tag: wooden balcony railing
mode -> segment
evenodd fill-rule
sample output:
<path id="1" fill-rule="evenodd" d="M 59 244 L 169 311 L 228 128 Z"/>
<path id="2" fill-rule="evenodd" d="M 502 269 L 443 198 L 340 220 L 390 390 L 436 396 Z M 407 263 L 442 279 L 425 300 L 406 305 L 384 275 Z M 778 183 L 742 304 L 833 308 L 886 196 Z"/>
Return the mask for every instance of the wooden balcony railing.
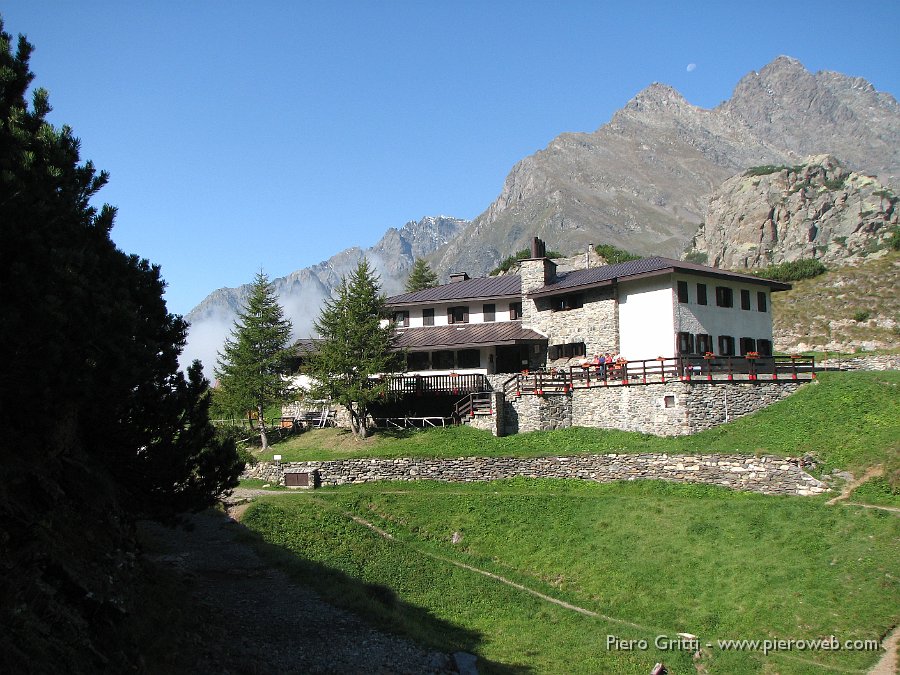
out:
<path id="1" fill-rule="evenodd" d="M 481 374 L 463 374 L 455 375 L 449 374 L 447 375 L 399 375 L 391 376 L 389 384 L 389 392 L 396 395 L 412 395 L 439 394 L 460 395 L 490 391 L 490 386 L 486 377 Z"/>
<path id="2" fill-rule="evenodd" d="M 675 380 L 690 382 L 769 381 L 811 379 L 815 377 L 815 363 L 813 357 L 720 357 L 685 356 L 621 362 L 616 364 L 573 366 L 567 368 L 522 372 L 511 377 L 504 384 L 504 391 L 507 397 L 528 393 L 540 395 L 547 394 L 565 394 L 574 389 L 602 386 L 626 386 L 659 383 Z"/>

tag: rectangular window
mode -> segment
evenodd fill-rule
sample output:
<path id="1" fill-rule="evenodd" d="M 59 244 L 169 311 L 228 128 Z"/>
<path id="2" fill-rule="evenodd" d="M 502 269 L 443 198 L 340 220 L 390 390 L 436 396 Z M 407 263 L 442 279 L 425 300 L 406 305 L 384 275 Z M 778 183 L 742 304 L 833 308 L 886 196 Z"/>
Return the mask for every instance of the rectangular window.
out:
<path id="1" fill-rule="evenodd" d="M 577 309 L 583 306 L 582 296 L 580 294 L 568 295 L 551 299 L 553 311 L 567 311 L 573 309 Z"/>
<path id="2" fill-rule="evenodd" d="M 582 342 L 576 343 L 569 343 L 550 346 L 548 350 L 548 358 L 552 360 L 564 358 L 582 357 L 586 355 L 586 345 Z"/>
<path id="3" fill-rule="evenodd" d="M 456 306 L 454 307 L 449 307 L 447 311 L 448 320 L 448 324 L 464 323 L 468 323 L 469 317 L 468 306 Z"/>
<path id="4" fill-rule="evenodd" d="M 689 301 L 688 283 L 685 281 L 677 281 L 677 287 L 678 303 L 688 303 Z"/>
<path id="5" fill-rule="evenodd" d="M 702 305 L 707 305 L 707 285 L 703 283 L 697 283 L 697 304 Z"/>
<path id="6" fill-rule="evenodd" d="M 743 356 L 750 352 L 756 352 L 756 340 L 752 338 L 748 337 L 742 337 L 740 340 L 740 350 L 741 356 Z"/>
<path id="7" fill-rule="evenodd" d="M 450 369 L 454 368 L 454 351 L 438 351 L 433 353 L 432 361 L 434 369 Z"/>
<path id="8" fill-rule="evenodd" d="M 496 304 L 484 304 L 483 307 L 483 322 L 494 322 L 496 313 Z"/>
<path id="9" fill-rule="evenodd" d="M 694 335 L 688 332 L 679 332 L 677 335 L 678 353 L 682 355 L 694 353 Z"/>
<path id="10" fill-rule="evenodd" d="M 765 339 L 757 339 L 757 350 L 760 356 L 772 356 L 772 341 Z"/>
<path id="11" fill-rule="evenodd" d="M 434 324 L 435 311 L 432 307 L 428 309 L 423 309 L 422 315 L 423 321 L 423 326 L 433 326 Z"/>
<path id="12" fill-rule="evenodd" d="M 733 292 L 730 287 L 718 286 L 716 288 L 716 304 L 720 307 L 733 307 Z"/>
<path id="13" fill-rule="evenodd" d="M 516 302 L 514 303 L 510 303 L 509 308 L 510 320 L 516 320 L 522 318 L 522 302 Z"/>
<path id="14" fill-rule="evenodd" d="M 751 295 L 749 290 L 743 289 L 740 291 L 741 295 L 741 306 L 742 310 L 751 310 Z"/>
<path id="15" fill-rule="evenodd" d="M 695 337 L 697 353 L 703 354 L 713 351 L 713 347 L 712 336 L 708 334 L 697 334 Z"/>
<path id="16" fill-rule="evenodd" d="M 735 352 L 735 341 L 733 336 L 721 335 L 718 339 L 719 354 L 723 356 L 733 356 Z"/>
<path id="17" fill-rule="evenodd" d="M 767 295 L 765 291 L 758 291 L 757 294 L 757 310 L 760 312 L 767 312 Z"/>
<path id="18" fill-rule="evenodd" d="M 407 354 L 407 370 L 412 371 L 426 370 L 430 369 L 429 354 L 426 352 L 411 352 Z"/>
<path id="19" fill-rule="evenodd" d="M 397 328 L 404 327 L 409 327 L 410 323 L 409 319 L 410 315 L 409 311 L 399 311 L 394 313 L 394 323 Z"/>
<path id="20" fill-rule="evenodd" d="M 480 351 L 477 349 L 468 349 L 466 350 L 461 350 L 456 352 L 457 364 L 457 368 L 476 368 L 480 367 Z"/>

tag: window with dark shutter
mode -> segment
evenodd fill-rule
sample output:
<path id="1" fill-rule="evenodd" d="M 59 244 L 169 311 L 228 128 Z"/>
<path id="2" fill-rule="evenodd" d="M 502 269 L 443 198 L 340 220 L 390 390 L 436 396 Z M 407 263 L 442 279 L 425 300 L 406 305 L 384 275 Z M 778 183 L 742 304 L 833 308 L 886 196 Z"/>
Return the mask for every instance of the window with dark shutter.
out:
<path id="1" fill-rule="evenodd" d="M 702 354 L 713 351 L 712 336 L 708 334 L 697 334 L 695 338 L 697 353 Z"/>
<path id="2" fill-rule="evenodd" d="M 741 296 L 741 306 L 742 310 L 751 310 L 751 298 L 750 291 L 745 289 L 740 290 Z"/>
<path id="3" fill-rule="evenodd" d="M 694 335 L 688 332 L 680 332 L 677 334 L 678 352 L 683 355 L 694 353 Z"/>
<path id="4" fill-rule="evenodd" d="M 723 356 L 733 356 L 735 345 L 734 337 L 725 335 L 721 335 L 718 339 L 719 354 Z"/>
<path id="5" fill-rule="evenodd" d="M 428 309 L 424 309 L 422 314 L 424 326 L 433 326 L 434 322 L 435 310 L 432 308 Z"/>
<path id="6" fill-rule="evenodd" d="M 767 312 L 767 295 L 765 291 L 758 291 L 757 294 L 757 310 L 760 312 Z"/>
<path id="7" fill-rule="evenodd" d="M 516 320 L 522 317 L 522 302 L 514 302 L 509 305 L 510 320 Z"/>
<path id="8" fill-rule="evenodd" d="M 730 287 L 718 286 L 716 288 L 716 306 L 728 308 L 733 307 L 733 291 Z"/>
<path id="9" fill-rule="evenodd" d="M 409 311 L 399 311 L 394 313 L 394 323 L 396 327 L 409 327 Z"/>
<path id="10" fill-rule="evenodd" d="M 742 337 L 740 340 L 740 352 L 741 356 L 743 356 L 750 352 L 756 352 L 756 341 L 754 338 L 746 337 Z"/>
<path id="11" fill-rule="evenodd" d="M 491 322 L 495 321 L 496 308 L 496 304 L 484 304 L 483 307 L 483 322 Z"/>
<path id="12" fill-rule="evenodd" d="M 707 285 L 702 283 L 697 283 L 696 287 L 697 293 L 697 304 L 702 305 L 707 305 Z"/>
<path id="13" fill-rule="evenodd" d="M 772 341 L 765 339 L 758 339 L 756 343 L 758 353 L 762 356 L 772 356 Z"/>
<path id="14" fill-rule="evenodd" d="M 688 303 L 689 301 L 688 283 L 685 281 L 677 281 L 677 287 L 678 303 Z"/>
<path id="15" fill-rule="evenodd" d="M 448 324 L 468 323 L 469 319 L 468 306 L 457 306 L 453 307 L 449 307 L 447 311 L 448 313 Z"/>

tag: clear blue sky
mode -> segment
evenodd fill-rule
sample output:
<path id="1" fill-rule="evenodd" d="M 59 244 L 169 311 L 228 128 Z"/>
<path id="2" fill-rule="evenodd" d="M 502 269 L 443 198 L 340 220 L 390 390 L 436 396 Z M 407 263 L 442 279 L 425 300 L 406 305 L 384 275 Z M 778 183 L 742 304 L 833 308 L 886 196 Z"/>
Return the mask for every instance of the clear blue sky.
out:
<path id="1" fill-rule="evenodd" d="M 547 145 L 559 132 L 595 130 L 639 91 L 654 81 L 671 84 L 696 106 L 712 107 L 729 97 L 739 78 L 783 53 L 800 59 L 809 70 L 834 70 L 868 79 L 879 90 L 900 94 L 900 2 L 687 2 L 373 1 L 366 2 L 98 1 L 72 2 L 0 2 L 6 32 L 25 34 L 36 47 L 32 62 L 37 84 L 50 90 L 53 123 L 70 125 L 82 140 L 82 155 L 112 175 L 100 198 L 120 208 L 113 236 L 119 247 L 162 265 L 170 310 L 184 314 L 214 289 L 249 282 L 261 266 L 273 278 L 317 262 L 351 245 L 372 246 L 387 228 L 430 214 L 474 218 L 496 197 L 512 164 Z"/>

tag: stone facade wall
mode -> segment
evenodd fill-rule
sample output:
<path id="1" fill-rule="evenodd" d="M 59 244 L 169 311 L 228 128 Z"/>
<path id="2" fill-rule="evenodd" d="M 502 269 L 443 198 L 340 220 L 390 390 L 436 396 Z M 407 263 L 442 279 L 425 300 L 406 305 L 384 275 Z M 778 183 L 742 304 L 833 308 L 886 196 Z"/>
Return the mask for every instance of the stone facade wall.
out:
<path id="1" fill-rule="evenodd" d="M 766 494 L 807 495 L 819 494 L 828 490 L 825 485 L 802 470 L 798 459 L 765 456 L 755 457 L 715 454 L 699 455 L 672 455 L 654 453 L 650 454 L 617 454 L 530 458 L 489 458 L 467 457 L 452 459 L 358 459 L 314 462 L 262 463 L 248 469 L 244 476 L 259 478 L 275 483 L 284 483 L 284 473 L 297 472 L 317 473 L 319 485 L 340 485 L 385 480 L 437 480 L 453 482 L 487 481 L 517 477 L 551 478 L 574 478 L 607 482 L 619 480 L 656 479 L 689 483 L 704 483 Z"/>
<path id="2" fill-rule="evenodd" d="M 548 345 L 584 342 L 588 356 L 600 353 L 619 353 L 619 334 L 617 301 L 612 288 L 598 288 L 586 290 L 580 293 L 583 303 L 581 308 L 564 311 L 552 311 L 553 298 L 526 299 L 523 303 L 523 325 L 537 330 L 549 336 Z"/>

